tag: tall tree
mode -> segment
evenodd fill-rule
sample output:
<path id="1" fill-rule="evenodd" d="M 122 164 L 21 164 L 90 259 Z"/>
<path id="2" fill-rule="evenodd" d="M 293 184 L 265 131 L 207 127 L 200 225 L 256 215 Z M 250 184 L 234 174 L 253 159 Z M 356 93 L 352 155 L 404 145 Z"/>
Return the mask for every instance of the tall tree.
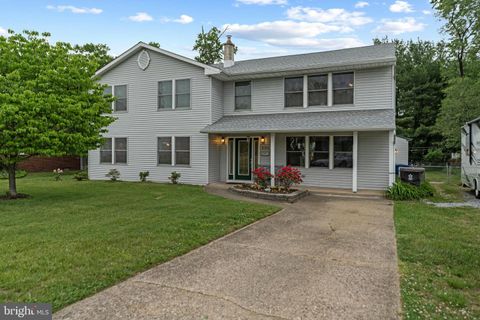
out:
<path id="1" fill-rule="evenodd" d="M 223 51 L 221 39 L 222 35 L 227 31 L 227 27 L 222 31 L 215 26 L 211 28 L 208 32 L 205 32 L 203 26 L 202 27 L 201 32 L 197 36 L 197 38 L 193 47 L 193 50 L 198 52 L 198 55 L 194 59 L 200 62 L 207 64 L 212 64 L 217 63 L 222 61 L 223 57 Z M 236 53 L 238 48 L 236 46 L 233 51 Z"/>
<path id="2" fill-rule="evenodd" d="M 151 40 L 148 44 L 151 46 L 158 48 L 162 47 L 160 45 L 160 43 L 152 41 Z"/>
<path id="3" fill-rule="evenodd" d="M 67 43 L 60 42 L 52 44 L 48 40 L 50 34 L 27 31 L 20 34 L 9 31 L 8 37 L 0 37 L 0 166 L 7 169 L 9 176 L 9 188 L 8 195 L 13 198 L 18 196 L 17 192 L 15 172 L 18 163 L 28 157 L 37 155 L 44 156 L 57 156 L 79 154 L 85 154 L 89 149 L 96 148 L 102 141 L 101 135 L 114 119 L 110 115 L 112 98 L 103 96 L 104 88 L 92 77 L 96 69 L 107 60 L 98 59 L 98 54 L 106 48 L 102 46 L 73 46 Z"/>
<path id="4" fill-rule="evenodd" d="M 396 67 L 396 110 L 397 134 L 410 139 L 410 160 L 415 161 L 422 161 L 429 149 L 441 148 L 442 135 L 437 132 L 435 124 L 440 110 L 443 93 L 446 83 L 442 75 L 443 66 L 445 62 L 445 44 L 441 42 L 436 44 L 432 42 L 419 40 L 415 41 L 392 40 L 386 39 L 374 39 L 374 43 L 391 42 L 395 43 L 397 60 Z"/>
<path id="5" fill-rule="evenodd" d="M 474 57 L 478 54 L 480 46 L 480 0 L 431 0 L 431 3 L 436 11 L 437 16 L 446 21 L 441 30 L 450 36 L 448 44 L 448 48 L 457 61 L 458 69 L 458 73 L 460 77 L 464 77 L 466 72 L 465 69 L 466 59 L 473 56 Z"/>

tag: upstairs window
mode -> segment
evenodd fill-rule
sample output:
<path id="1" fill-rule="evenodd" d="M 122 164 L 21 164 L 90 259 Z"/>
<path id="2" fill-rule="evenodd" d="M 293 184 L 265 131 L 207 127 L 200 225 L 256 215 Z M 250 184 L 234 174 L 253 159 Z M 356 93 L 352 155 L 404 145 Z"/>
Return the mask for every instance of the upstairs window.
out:
<path id="1" fill-rule="evenodd" d="M 333 74 L 333 104 L 354 104 L 354 73 L 352 72 L 350 73 L 345 73 Z"/>
<path id="2" fill-rule="evenodd" d="M 308 76 L 308 106 L 322 106 L 327 105 L 328 97 L 328 75 L 318 75 L 314 76 Z"/>
<path id="3" fill-rule="evenodd" d="M 175 83 L 175 108 L 178 109 L 186 109 L 190 108 L 190 80 L 188 79 L 184 79 L 182 80 L 176 80 Z"/>
<path id="4" fill-rule="evenodd" d="M 114 102 L 114 110 L 115 112 L 122 111 L 127 111 L 127 86 L 125 85 L 117 85 L 119 86 L 114 86 L 114 90 L 113 90 L 115 98 L 116 98 Z"/>
<path id="5" fill-rule="evenodd" d="M 324 167 L 329 168 L 329 136 L 312 136 L 309 141 L 310 153 L 310 167 Z"/>
<path id="6" fill-rule="evenodd" d="M 286 137 L 286 164 L 293 166 L 305 166 L 305 137 L 301 136 L 297 137 Z"/>
<path id="7" fill-rule="evenodd" d="M 349 136 L 334 136 L 334 167 L 345 168 L 353 168 L 353 137 Z"/>
<path id="8" fill-rule="evenodd" d="M 249 81 L 245 81 L 241 82 L 236 82 L 235 85 L 235 110 L 250 110 L 251 108 L 251 82 Z"/>
<path id="9" fill-rule="evenodd" d="M 172 82 L 173 81 L 169 80 L 168 81 L 164 81 L 158 82 L 158 109 L 160 110 L 167 109 L 171 109 L 173 108 L 172 97 Z"/>
<path id="10" fill-rule="evenodd" d="M 296 77 L 294 78 L 285 78 L 284 86 L 285 100 L 285 108 L 294 107 L 303 107 L 303 77 Z"/>

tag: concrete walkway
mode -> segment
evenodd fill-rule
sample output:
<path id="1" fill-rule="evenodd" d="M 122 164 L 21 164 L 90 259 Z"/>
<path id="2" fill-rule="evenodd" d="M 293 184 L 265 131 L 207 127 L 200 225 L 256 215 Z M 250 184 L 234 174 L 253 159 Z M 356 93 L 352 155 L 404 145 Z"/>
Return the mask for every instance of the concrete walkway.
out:
<path id="1" fill-rule="evenodd" d="M 132 278 L 64 309 L 54 315 L 54 319 L 213 319 L 400 319 L 400 301 L 395 239 L 393 221 L 393 208 L 390 201 L 347 198 L 332 198 L 312 195 L 292 205 L 287 204 L 281 212 Z"/>

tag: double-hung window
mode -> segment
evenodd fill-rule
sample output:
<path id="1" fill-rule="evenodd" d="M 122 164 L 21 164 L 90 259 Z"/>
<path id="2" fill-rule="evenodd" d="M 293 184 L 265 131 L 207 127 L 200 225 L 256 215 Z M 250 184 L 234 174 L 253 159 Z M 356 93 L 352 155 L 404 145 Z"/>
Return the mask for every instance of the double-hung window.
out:
<path id="1" fill-rule="evenodd" d="M 297 137 L 286 137 L 286 164 L 293 166 L 305 166 L 305 136 L 299 136 Z"/>
<path id="2" fill-rule="evenodd" d="M 191 106 L 191 88 L 190 79 L 183 79 L 179 80 L 170 80 L 162 81 L 158 82 L 158 110 L 179 109 L 189 109 Z"/>
<path id="3" fill-rule="evenodd" d="M 303 107 L 303 92 L 304 88 L 303 83 L 304 82 L 303 77 L 296 77 L 292 78 L 285 78 L 284 86 L 285 102 L 285 108 L 294 107 Z"/>
<path id="4" fill-rule="evenodd" d="M 250 110 L 251 108 L 251 81 L 243 81 L 241 82 L 236 82 L 235 85 L 235 110 Z"/>
<path id="5" fill-rule="evenodd" d="M 113 149 L 113 145 L 112 138 L 104 138 L 104 142 L 103 143 L 100 147 L 100 163 L 107 163 L 111 164 L 112 162 L 113 157 L 112 153 Z"/>
<path id="6" fill-rule="evenodd" d="M 333 74 L 332 78 L 333 80 L 333 104 L 354 104 L 354 72 L 349 73 L 345 73 Z"/>
<path id="7" fill-rule="evenodd" d="M 190 137 L 158 137 L 158 164 L 163 165 L 190 165 Z"/>
<path id="8" fill-rule="evenodd" d="M 334 167 L 345 168 L 353 168 L 353 136 L 334 136 Z"/>
<path id="9" fill-rule="evenodd" d="M 104 143 L 100 147 L 100 163 L 109 164 L 126 164 L 128 159 L 127 154 L 128 156 L 127 149 L 127 138 L 121 137 L 117 137 L 115 138 L 104 138 Z"/>
<path id="10" fill-rule="evenodd" d="M 327 105 L 328 99 L 328 75 L 317 75 L 313 76 L 308 76 L 308 106 L 322 106 Z"/>
<path id="11" fill-rule="evenodd" d="M 114 86 L 109 86 L 104 89 L 104 95 L 110 95 L 114 96 L 115 99 L 112 105 L 112 109 L 114 112 L 118 112 L 127 111 L 127 85 L 116 85 Z"/>
<path id="12" fill-rule="evenodd" d="M 173 88 L 171 79 L 167 81 L 162 81 L 158 82 L 158 109 L 161 110 L 168 109 L 172 109 L 173 105 L 172 92 L 172 88 Z"/>
<path id="13" fill-rule="evenodd" d="M 310 167 L 329 167 L 329 136 L 309 136 L 310 160 Z"/>

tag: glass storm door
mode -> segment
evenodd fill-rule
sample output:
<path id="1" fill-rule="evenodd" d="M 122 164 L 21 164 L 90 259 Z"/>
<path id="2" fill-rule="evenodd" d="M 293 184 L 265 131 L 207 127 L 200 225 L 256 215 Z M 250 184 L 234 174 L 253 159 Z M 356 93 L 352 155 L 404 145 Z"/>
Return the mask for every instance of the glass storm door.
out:
<path id="1" fill-rule="evenodd" d="M 234 180 L 251 180 L 252 176 L 251 173 L 252 167 L 251 169 L 252 159 L 252 153 L 251 138 L 236 138 L 235 141 L 235 163 Z"/>

